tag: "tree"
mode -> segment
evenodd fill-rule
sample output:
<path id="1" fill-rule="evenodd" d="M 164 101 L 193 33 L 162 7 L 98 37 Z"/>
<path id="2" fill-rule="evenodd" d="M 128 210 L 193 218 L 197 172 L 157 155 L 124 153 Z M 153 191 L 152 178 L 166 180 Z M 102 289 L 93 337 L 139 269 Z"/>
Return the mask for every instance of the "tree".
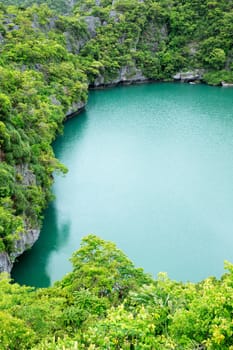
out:
<path id="1" fill-rule="evenodd" d="M 209 56 L 206 57 L 205 60 L 209 65 L 212 69 L 216 69 L 217 70 L 222 69 L 225 63 L 226 59 L 226 55 L 223 49 L 217 48 L 216 48 L 212 50 Z"/>
<path id="2" fill-rule="evenodd" d="M 88 236 L 83 238 L 80 249 L 73 255 L 71 260 L 73 264 L 73 272 L 66 277 L 62 282 L 63 286 L 67 285 L 70 290 L 77 290 L 86 289 L 91 291 L 96 295 L 100 297 L 105 297 L 117 304 L 125 298 L 131 289 L 136 289 L 143 285 L 151 282 L 150 276 L 143 273 L 143 269 L 135 268 L 133 264 L 124 254 L 121 250 L 117 249 L 114 243 L 105 241 L 98 237 L 93 235 Z"/>

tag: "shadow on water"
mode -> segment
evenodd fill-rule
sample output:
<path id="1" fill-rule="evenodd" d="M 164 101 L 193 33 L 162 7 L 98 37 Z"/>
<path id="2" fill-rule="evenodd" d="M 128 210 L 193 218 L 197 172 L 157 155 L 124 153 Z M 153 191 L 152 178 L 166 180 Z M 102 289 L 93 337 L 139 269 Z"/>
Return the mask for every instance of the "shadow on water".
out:
<path id="1" fill-rule="evenodd" d="M 87 110 L 82 111 L 81 113 L 73 118 L 66 120 L 64 127 L 64 131 L 62 135 L 59 135 L 53 144 L 53 148 L 56 156 L 59 159 L 61 159 L 63 154 L 63 150 L 62 143 L 67 141 L 68 140 L 71 147 L 73 147 L 73 143 L 77 136 L 77 134 L 80 143 L 84 135 L 84 133 L 88 126 L 88 108 L 87 106 Z M 61 160 L 67 165 L 65 159 Z"/>
<path id="2" fill-rule="evenodd" d="M 56 210 L 54 204 L 55 203 L 51 203 L 45 213 L 46 226 L 43 226 L 41 232 L 40 236 L 38 240 L 33 247 L 33 248 L 27 251 L 19 258 L 12 271 L 12 276 L 18 283 L 36 286 L 45 287 L 51 284 L 50 278 L 46 272 L 46 269 L 51 252 L 58 249 L 59 245 L 63 244 L 67 237 L 68 232 L 68 224 L 62 238 L 56 234 L 58 229 L 57 224 Z"/>
<path id="3" fill-rule="evenodd" d="M 17 259 L 17 261 L 14 265 L 11 275 L 15 282 L 37 287 L 47 287 L 52 284 L 51 277 L 47 270 L 50 258 L 53 252 L 57 251 L 66 243 L 69 238 L 70 230 L 70 223 L 65 220 L 61 225 L 59 225 L 58 214 L 54 200 L 44 212 L 44 224 L 41 230 L 40 236 L 38 240 L 31 249 L 27 251 Z M 71 124 L 70 120 L 67 121 L 65 127 L 68 135 L 62 135 L 55 141 L 53 146 L 57 157 L 59 157 L 58 150 L 56 153 L 56 145 L 61 143 L 63 137 L 72 139 L 72 134 L 78 130 L 80 138 L 85 128 L 87 120 L 87 114 L 84 110 Z"/>

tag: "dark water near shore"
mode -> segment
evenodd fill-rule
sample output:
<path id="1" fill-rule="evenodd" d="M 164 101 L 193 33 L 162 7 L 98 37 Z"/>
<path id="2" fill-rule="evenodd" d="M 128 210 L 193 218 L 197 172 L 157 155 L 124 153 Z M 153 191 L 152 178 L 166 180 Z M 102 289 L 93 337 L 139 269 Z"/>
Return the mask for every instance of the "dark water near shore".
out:
<path id="1" fill-rule="evenodd" d="M 224 271 L 223 266 L 224 258 L 233 262 L 233 89 L 216 88 L 200 85 L 152 84 L 127 87 L 123 87 L 91 92 L 87 110 L 65 124 L 64 135 L 58 138 L 54 146 L 57 157 L 69 168 L 69 172 L 65 177 L 57 176 L 53 189 L 56 198 L 45 213 L 45 219 L 40 238 L 33 248 L 22 256 L 13 271 L 13 276 L 18 283 L 38 286 L 48 286 L 71 269 L 68 259 L 79 246 L 82 236 L 93 233 L 105 239 L 114 241 L 137 265 L 156 276 L 159 271 L 166 271 L 171 279 L 198 281 L 211 275 L 220 276 Z"/>

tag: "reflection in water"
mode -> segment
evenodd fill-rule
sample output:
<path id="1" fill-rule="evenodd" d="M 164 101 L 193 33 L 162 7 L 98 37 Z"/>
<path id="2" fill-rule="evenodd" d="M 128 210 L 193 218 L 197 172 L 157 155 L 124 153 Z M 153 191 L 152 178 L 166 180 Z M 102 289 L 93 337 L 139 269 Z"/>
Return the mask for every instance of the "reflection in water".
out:
<path id="1" fill-rule="evenodd" d="M 72 143 L 77 139 L 77 135 L 78 133 L 79 143 L 79 147 L 81 147 L 82 143 L 82 141 L 85 135 L 85 131 L 88 127 L 88 112 L 85 110 L 75 117 L 71 119 L 69 119 L 65 122 L 64 129 L 65 134 L 59 136 L 56 140 L 53 145 L 53 148 L 57 158 L 61 159 L 66 165 L 66 161 L 67 160 L 62 157 L 63 153 L 63 147 L 61 147 L 62 142 L 69 137 L 70 141 L 70 151 L 72 151 L 73 150 Z M 66 147 L 65 152 L 69 151 Z M 88 111 L 88 106 L 87 109 Z"/>
<path id="2" fill-rule="evenodd" d="M 69 231 L 68 224 L 67 227 L 67 231 L 63 233 L 63 237 L 54 233 L 59 231 L 57 225 L 57 213 L 53 202 L 45 212 L 46 223 L 43 227 L 41 231 L 40 237 L 33 247 L 33 248 L 27 251 L 20 257 L 18 259 L 19 262 L 15 264 L 12 273 L 12 278 L 17 277 L 17 282 L 22 284 L 27 283 L 36 286 L 43 287 L 47 286 L 51 284 L 51 276 L 47 272 L 47 266 L 51 253 L 64 243 L 68 237 L 67 235 Z"/>

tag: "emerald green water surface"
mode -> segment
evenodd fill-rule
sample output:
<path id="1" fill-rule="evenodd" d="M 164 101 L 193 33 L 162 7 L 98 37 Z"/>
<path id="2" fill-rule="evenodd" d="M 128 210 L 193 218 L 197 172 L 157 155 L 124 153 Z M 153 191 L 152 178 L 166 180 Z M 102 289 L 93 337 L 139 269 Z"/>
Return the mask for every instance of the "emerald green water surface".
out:
<path id="1" fill-rule="evenodd" d="M 13 272 L 14 279 L 21 283 L 38 286 L 48 286 L 72 269 L 68 260 L 72 253 L 78 248 L 82 237 L 90 233 L 98 235 L 105 239 L 114 241 L 136 264 L 154 275 L 161 271 L 167 271 L 170 278 L 185 281 L 198 281 L 211 275 L 219 277 L 223 272 L 224 258 L 233 262 L 233 89 L 211 87 L 200 85 L 163 84 L 150 84 L 137 86 L 122 87 L 90 92 L 89 102 L 86 111 L 65 124 L 64 135 L 58 138 L 54 145 L 56 156 L 70 169 L 66 177 L 56 176 L 53 190 L 56 198 L 45 213 L 45 218 L 40 238 L 33 248 L 21 257 Z"/>

